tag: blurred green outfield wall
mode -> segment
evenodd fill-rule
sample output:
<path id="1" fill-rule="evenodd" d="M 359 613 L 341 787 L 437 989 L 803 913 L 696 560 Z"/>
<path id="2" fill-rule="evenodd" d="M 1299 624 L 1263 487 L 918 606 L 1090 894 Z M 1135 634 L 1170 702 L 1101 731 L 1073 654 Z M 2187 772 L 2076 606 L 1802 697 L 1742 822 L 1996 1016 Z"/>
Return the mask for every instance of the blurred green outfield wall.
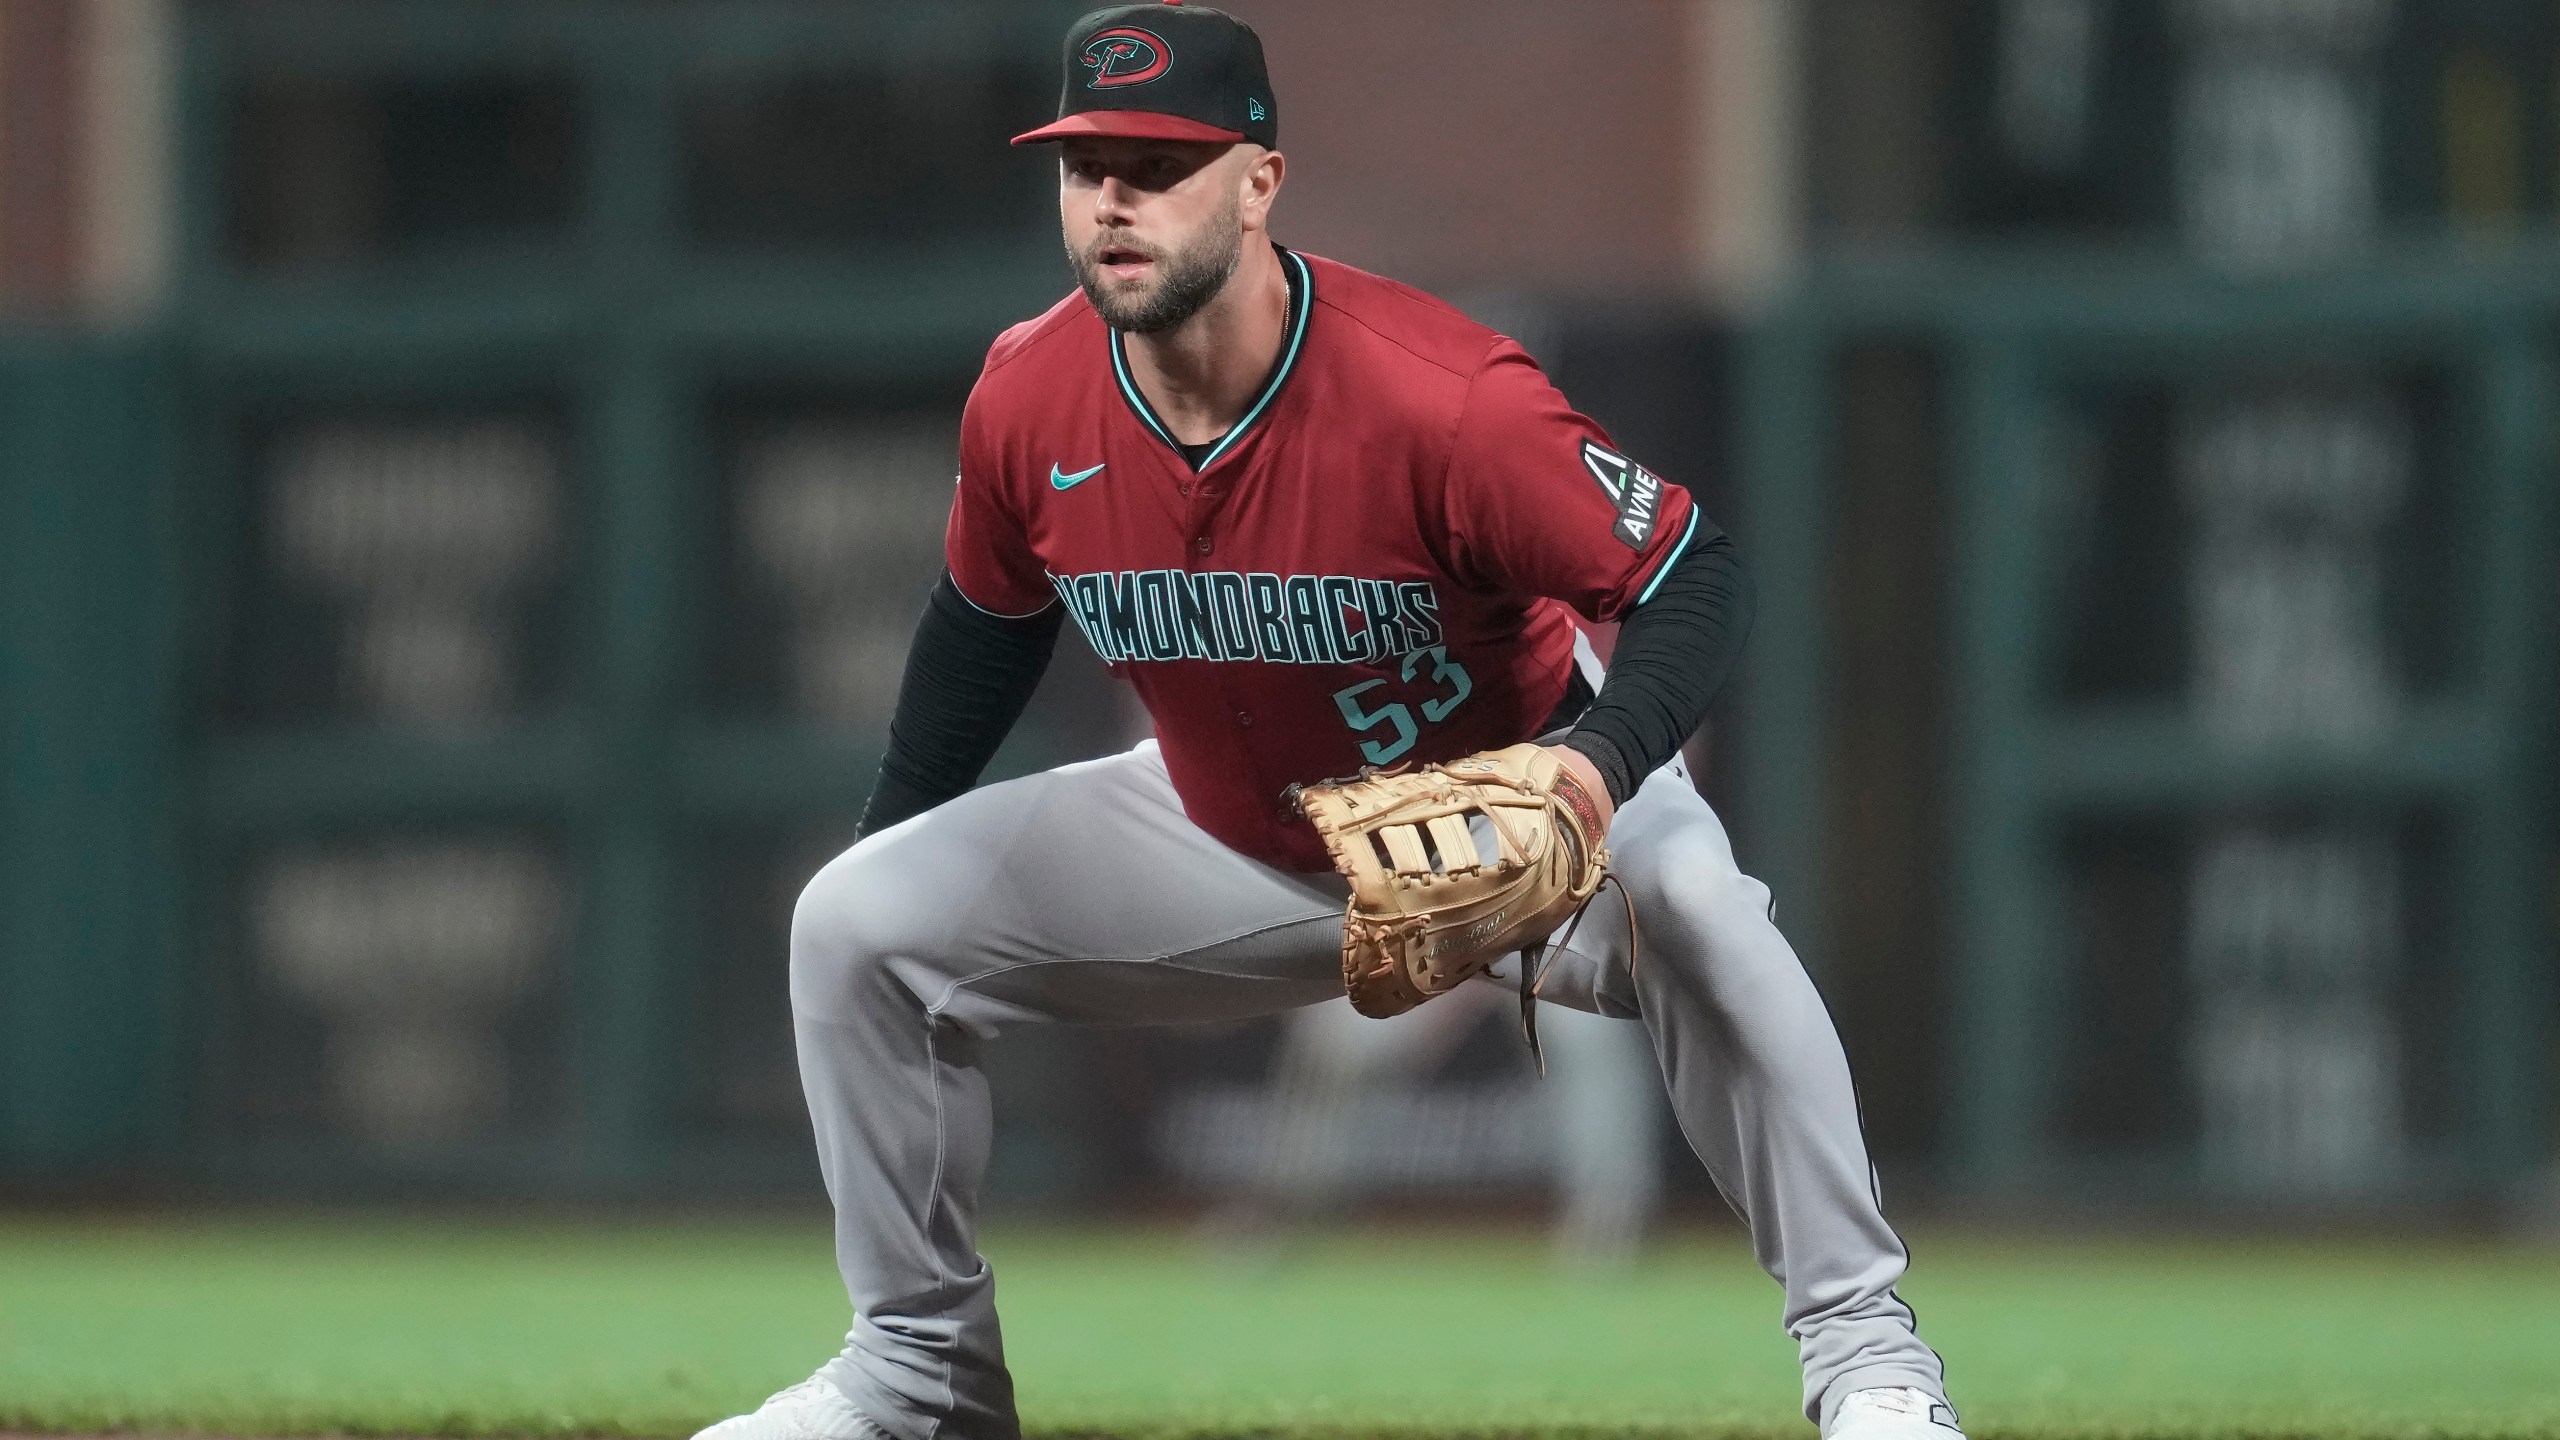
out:
<path id="1" fill-rule="evenodd" d="M 0 750 L 0 1128 L 0 1167 L 23 1177 L 78 1176 L 161 1165 L 178 1129 L 178 968 L 180 714 L 175 683 L 174 520 L 168 461 L 172 374 L 163 348 L 147 341 L 0 337 Z"/>
<path id="2" fill-rule="evenodd" d="M 1896 799 L 1842 783 L 1838 734 L 1923 716 L 1861 714 L 1841 635 L 1861 622 L 1837 608 L 1860 354 L 1893 353 L 1924 369 L 1939 428 L 1889 486 L 1941 474 L 1946 524 L 1928 572 L 1943 585 L 1947 803 L 1928 874 L 1947 888 L 1952 962 L 1944 989 L 1949 1173 L 1977 1192 L 2393 1205 L 2504 1191 L 2549 1161 L 2554 1083 L 2554 695 L 2560 692 L 2560 513 L 2554 477 L 2555 265 L 2541 250 L 2498 256 L 2428 245 L 2308 272 L 2237 276 L 2179 257 L 2047 252 L 1815 266 L 1752 338 L 1743 403 L 1747 534 L 1767 579 L 1748 692 L 1750 813 L 1767 875 L 1819 975 L 1848 961 L 1832 938 L 1861 860 L 1828 830 Z"/>
<path id="3" fill-rule="evenodd" d="M 0 1172 L 27 1176 L 131 1164 L 263 1189 L 809 1191 L 805 1134 L 778 1005 L 780 932 L 795 884 L 839 844 L 868 781 L 915 598 L 930 579 L 958 404 L 985 338 L 1062 288 L 1038 167 L 1000 142 L 1052 104 L 1059 3 L 934 6 L 194 5 L 185 11 L 179 306 L 150 342 L 8 341 L 5 875 L 0 875 Z M 2542 115 L 2541 81 L 2507 96 L 2480 56 L 2548 51 L 2551 13 L 2339 3 L 2307 38 L 2146 3 L 2085 34 L 2053 19 L 2107 7 L 1964 5 L 1958 231 L 2055 226 L 2082 238 L 1877 266 L 1816 261 L 1759 332 L 1739 423 L 1752 503 L 1730 518 L 1770 595 L 1739 691 L 1743 845 L 1845 1019 L 1880 1139 L 1982 1189 L 2420 1204 L 2505 1184 L 2551 1152 L 2549 441 L 2543 386 L 2554 256 L 2433 243 L 2372 258 L 2365 229 L 2432 210 L 2517 230 L 2551 212 L 2549 125 L 2502 150 L 2462 117 Z M 2199 96 L 2232 125 L 2356 118 L 2371 55 L 2408 53 L 2378 89 L 2379 190 L 2339 166 L 2326 193 L 2180 171 L 2167 116 Z M 1065 674 L 998 774 L 1121 743 L 1128 721 L 1091 675 Z M 1100 1048 L 1041 1059 L 1044 1097 L 1166 1084 L 1161 1054 Z M 2261 248 L 2125 258 L 2180 225 Z M 1683 366 L 1621 357 L 1650 411 Z M 1727 412 L 1699 385 L 1683 421 L 1713 432 Z M 2330 224 L 2296 256 L 2267 219 Z"/>

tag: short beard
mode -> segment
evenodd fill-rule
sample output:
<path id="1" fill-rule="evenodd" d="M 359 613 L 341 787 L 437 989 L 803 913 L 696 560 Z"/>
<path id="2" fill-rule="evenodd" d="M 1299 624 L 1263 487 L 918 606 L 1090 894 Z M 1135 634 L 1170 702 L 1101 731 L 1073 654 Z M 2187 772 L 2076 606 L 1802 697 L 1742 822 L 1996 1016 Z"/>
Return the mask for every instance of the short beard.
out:
<path id="1" fill-rule="evenodd" d="M 1152 292 L 1140 298 L 1116 298 L 1105 291 L 1096 256 L 1068 247 L 1070 262 L 1091 305 L 1108 326 L 1123 333 L 1158 334 L 1180 326 L 1204 308 L 1223 288 L 1241 262 L 1240 207 L 1232 202 L 1196 244 L 1155 257 L 1160 273 Z M 1096 251 L 1113 243 L 1107 237 L 1096 242 Z"/>

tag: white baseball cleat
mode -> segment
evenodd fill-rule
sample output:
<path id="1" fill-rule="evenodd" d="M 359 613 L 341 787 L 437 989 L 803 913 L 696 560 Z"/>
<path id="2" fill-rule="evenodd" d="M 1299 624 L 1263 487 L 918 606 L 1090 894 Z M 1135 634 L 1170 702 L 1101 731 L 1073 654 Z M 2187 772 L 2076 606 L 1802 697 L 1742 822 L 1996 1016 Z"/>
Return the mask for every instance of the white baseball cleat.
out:
<path id="1" fill-rule="evenodd" d="M 892 1440 L 886 1432 L 858 1411 L 835 1385 L 819 1374 L 776 1393 L 754 1412 L 726 1419 L 697 1432 L 692 1440 Z"/>
<path id="2" fill-rule="evenodd" d="M 1843 1399 L 1828 1435 L 1828 1440 L 1966 1440 L 1953 1409 L 1920 1388 L 1910 1387 L 1885 1387 L 1859 1390 Z"/>

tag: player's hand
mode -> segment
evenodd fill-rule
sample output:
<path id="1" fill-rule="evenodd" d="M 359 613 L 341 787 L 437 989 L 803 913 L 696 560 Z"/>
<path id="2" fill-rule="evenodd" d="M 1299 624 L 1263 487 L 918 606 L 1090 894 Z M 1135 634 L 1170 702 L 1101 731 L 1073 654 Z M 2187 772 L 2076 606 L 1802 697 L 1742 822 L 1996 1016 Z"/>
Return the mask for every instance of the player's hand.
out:
<path id="1" fill-rule="evenodd" d="M 1555 757 L 1581 782 L 1598 809 L 1602 830 L 1605 834 L 1614 814 L 1615 803 L 1603 778 L 1590 758 L 1577 749 L 1562 744 L 1541 747 Z"/>

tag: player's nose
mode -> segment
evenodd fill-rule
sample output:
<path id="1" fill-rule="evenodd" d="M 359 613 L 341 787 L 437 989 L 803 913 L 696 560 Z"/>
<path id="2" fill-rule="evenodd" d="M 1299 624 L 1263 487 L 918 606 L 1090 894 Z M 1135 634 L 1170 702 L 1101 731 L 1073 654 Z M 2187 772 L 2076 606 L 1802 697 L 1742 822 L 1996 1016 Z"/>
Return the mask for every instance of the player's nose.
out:
<path id="1" fill-rule="evenodd" d="M 1096 215 L 1106 223 L 1125 223 L 1133 216 L 1137 191 L 1119 176 L 1106 176 L 1096 190 Z"/>

